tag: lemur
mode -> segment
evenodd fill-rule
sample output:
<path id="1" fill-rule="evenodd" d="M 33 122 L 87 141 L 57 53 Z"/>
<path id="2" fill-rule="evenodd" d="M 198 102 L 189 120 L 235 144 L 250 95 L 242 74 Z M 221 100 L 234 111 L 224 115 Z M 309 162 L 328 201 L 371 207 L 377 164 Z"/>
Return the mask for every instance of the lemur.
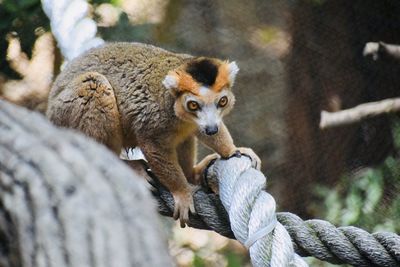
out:
<path id="1" fill-rule="evenodd" d="M 90 50 L 81 56 L 71 61 L 59 75 L 55 81 L 50 92 L 47 113 L 48 118 L 56 125 L 76 129 L 93 138 L 118 154 L 125 148 L 139 147 L 144 154 L 152 171 L 173 195 L 175 203 L 173 218 L 180 219 L 182 228 L 188 222 L 189 212 L 195 213 L 192 195 L 194 187 L 209 161 L 219 156 L 227 158 L 239 151 L 250 156 L 254 165 L 260 168 L 260 159 L 250 148 L 236 148 L 230 134 L 222 119 L 233 107 L 235 99 L 231 89 L 239 69 L 235 62 L 229 62 L 207 57 L 194 57 L 189 55 L 173 53 L 154 46 L 137 43 L 109 43 Z M 196 165 L 196 138 L 217 153 L 208 156 Z"/>

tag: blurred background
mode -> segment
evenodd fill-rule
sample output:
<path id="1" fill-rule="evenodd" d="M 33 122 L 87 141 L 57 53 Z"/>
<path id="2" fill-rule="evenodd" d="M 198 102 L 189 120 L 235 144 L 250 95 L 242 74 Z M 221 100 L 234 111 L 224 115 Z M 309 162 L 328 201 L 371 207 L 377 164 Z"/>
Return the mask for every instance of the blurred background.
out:
<path id="1" fill-rule="evenodd" d="M 276 199 L 279 211 L 291 211 L 304 219 L 319 218 L 328 220 L 336 225 L 354 225 L 370 231 L 384 230 L 400 233 L 400 164 L 398 156 L 400 145 L 400 120 L 396 114 L 369 119 L 353 125 L 323 130 L 318 129 L 321 110 L 334 111 L 350 108 L 362 103 L 400 96 L 400 62 L 383 58 L 376 60 L 363 56 L 364 45 L 369 41 L 400 44 L 400 2 L 396 0 L 230 0 L 103 0 L 90 2 L 90 16 L 98 23 L 98 35 L 107 41 L 132 41 L 150 43 L 173 51 L 235 60 L 241 69 L 233 90 L 237 98 L 236 108 L 225 120 L 237 145 L 253 148 L 263 161 L 263 173 L 269 177 L 268 189 Z M 60 70 L 63 59 L 50 32 L 49 21 L 43 11 L 39 0 L 0 0 L 0 97 L 43 113 L 48 91 L 54 78 Z M 171 251 L 179 266 L 249 266 L 246 250 L 237 243 L 206 231 L 168 227 Z M 310 266 L 330 266 L 310 258 Z"/>

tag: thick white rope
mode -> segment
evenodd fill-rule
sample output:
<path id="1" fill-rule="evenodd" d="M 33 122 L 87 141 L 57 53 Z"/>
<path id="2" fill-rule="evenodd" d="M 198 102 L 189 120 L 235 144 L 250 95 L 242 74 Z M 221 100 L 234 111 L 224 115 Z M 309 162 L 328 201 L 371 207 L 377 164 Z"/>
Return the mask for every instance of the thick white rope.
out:
<path id="1" fill-rule="evenodd" d="M 49 18 L 52 32 L 63 55 L 68 61 L 78 56 L 89 49 L 100 45 L 104 43 L 104 40 L 95 36 L 97 31 L 97 25 L 92 19 L 88 17 L 89 6 L 86 0 L 42 0 L 42 6 L 44 11 Z"/>
<path id="2" fill-rule="evenodd" d="M 294 251 L 291 238 L 285 228 L 276 220 L 276 207 L 274 198 L 264 190 L 266 187 L 266 178 L 263 174 L 252 167 L 250 159 L 246 157 L 237 158 L 233 157 L 228 160 L 218 160 L 208 168 L 208 176 L 213 180 L 219 180 L 219 193 L 221 201 L 229 215 L 231 227 L 236 239 L 249 248 L 252 264 L 257 267 L 266 266 L 276 267 L 295 266 L 308 266 L 306 262 L 298 255 Z"/>

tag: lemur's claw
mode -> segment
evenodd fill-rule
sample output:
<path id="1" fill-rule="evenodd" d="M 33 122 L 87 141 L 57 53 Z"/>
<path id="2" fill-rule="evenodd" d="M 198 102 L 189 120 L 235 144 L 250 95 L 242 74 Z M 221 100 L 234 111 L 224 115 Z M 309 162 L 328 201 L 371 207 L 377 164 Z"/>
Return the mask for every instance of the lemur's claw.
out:
<path id="1" fill-rule="evenodd" d="M 239 150 L 237 150 L 234 152 L 235 153 L 231 155 L 230 158 L 232 157 L 236 157 L 239 158 L 243 155 L 242 154 Z"/>
<path id="2" fill-rule="evenodd" d="M 176 220 L 180 219 L 180 226 L 184 229 L 187 223 L 188 225 L 189 219 L 189 212 L 190 212 L 195 215 L 195 209 L 193 199 L 193 195 L 192 195 L 195 188 L 190 187 L 189 190 L 178 191 L 173 193 L 174 200 L 175 202 L 174 207 L 173 218 Z"/>

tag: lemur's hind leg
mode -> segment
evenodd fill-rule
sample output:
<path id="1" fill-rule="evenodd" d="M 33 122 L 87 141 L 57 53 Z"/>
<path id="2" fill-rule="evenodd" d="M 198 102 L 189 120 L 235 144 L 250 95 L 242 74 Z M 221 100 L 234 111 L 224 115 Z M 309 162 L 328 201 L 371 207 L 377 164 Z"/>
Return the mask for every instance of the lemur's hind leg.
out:
<path id="1" fill-rule="evenodd" d="M 122 147 L 122 131 L 120 115 L 117 104 L 113 88 L 106 77 L 96 72 L 88 72 L 78 76 L 74 79 L 67 86 L 60 94 L 58 99 L 59 103 L 55 103 L 48 111 L 47 116 L 56 124 L 65 127 L 77 129 L 82 132 L 107 146 L 107 147 L 119 155 Z"/>
<path id="2" fill-rule="evenodd" d="M 211 162 L 221 157 L 216 153 L 214 153 L 206 156 L 199 162 L 193 167 L 194 179 L 196 184 L 200 184 L 202 179 L 203 173 L 204 175 L 205 170 Z"/>

